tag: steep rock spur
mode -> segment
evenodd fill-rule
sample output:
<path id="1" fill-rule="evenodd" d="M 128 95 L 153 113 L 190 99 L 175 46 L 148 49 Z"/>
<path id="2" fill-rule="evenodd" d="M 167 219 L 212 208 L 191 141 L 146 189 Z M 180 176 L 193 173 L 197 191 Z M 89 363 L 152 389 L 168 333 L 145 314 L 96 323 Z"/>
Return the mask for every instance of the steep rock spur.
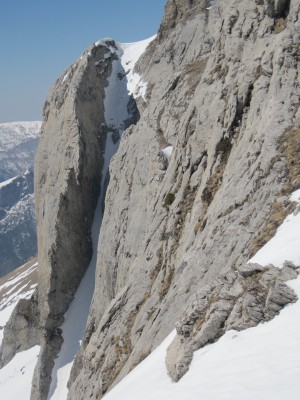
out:
<path id="1" fill-rule="evenodd" d="M 105 59 L 106 46 L 97 46 L 88 50 L 81 59 L 67 70 L 64 76 L 58 79 L 50 92 L 45 105 L 41 139 L 36 160 L 35 186 L 38 242 L 39 276 L 39 297 L 41 350 L 33 383 L 32 398 L 46 399 L 50 384 L 53 361 L 59 350 L 62 341 L 60 326 L 63 321 L 63 316 L 73 298 L 75 292 L 90 261 L 92 254 L 91 229 L 93 217 L 99 194 L 101 171 L 103 163 L 102 150 L 105 146 L 104 111 L 103 107 L 104 89 L 112 67 L 112 58 Z"/>
<path id="2" fill-rule="evenodd" d="M 41 350 L 33 382 L 32 399 L 47 399 L 51 380 L 55 381 L 56 377 L 51 376 L 55 357 L 59 356 L 59 352 L 64 338 L 63 353 L 70 353 L 67 336 L 63 335 L 63 329 L 70 331 L 63 323 L 65 313 L 72 301 L 79 284 L 91 261 L 96 262 L 98 237 L 94 238 L 93 249 L 91 231 L 95 208 L 98 202 L 97 215 L 99 229 L 101 224 L 104 205 L 104 197 L 109 178 L 108 168 L 111 158 L 118 148 L 120 136 L 127 127 L 137 122 L 139 114 L 131 91 L 143 92 L 143 83 L 132 70 L 137 57 L 150 40 L 121 46 L 109 38 L 95 43 L 83 55 L 55 84 L 47 99 L 44 111 L 45 119 L 42 129 L 42 136 L 37 157 L 35 187 L 37 202 L 38 236 L 39 246 L 39 277 L 40 337 Z M 132 68 L 125 73 L 124 63 Z M 50 395 L 56 390 L 53 386 Z M 81 319 L 87 317 L 82 314 Z"/>

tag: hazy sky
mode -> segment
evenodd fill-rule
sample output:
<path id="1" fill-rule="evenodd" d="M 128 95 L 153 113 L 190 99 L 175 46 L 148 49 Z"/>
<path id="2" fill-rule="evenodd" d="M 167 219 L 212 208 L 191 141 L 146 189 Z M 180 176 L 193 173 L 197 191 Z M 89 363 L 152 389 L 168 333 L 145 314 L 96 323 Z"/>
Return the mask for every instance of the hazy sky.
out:
<path id="1" fill-rule="evenodd" d="M 63 72 L 91 43 L 102 38 L 111 37 L 121 42 L 133 42 L 147 38 L 156 33 L 160 23 L 166 0 L 34 0 L 0 0 L 0 98 L 0 122 L 28 120 L 40 120 L 42 116 L 42 109 L 49 87 Z"/>

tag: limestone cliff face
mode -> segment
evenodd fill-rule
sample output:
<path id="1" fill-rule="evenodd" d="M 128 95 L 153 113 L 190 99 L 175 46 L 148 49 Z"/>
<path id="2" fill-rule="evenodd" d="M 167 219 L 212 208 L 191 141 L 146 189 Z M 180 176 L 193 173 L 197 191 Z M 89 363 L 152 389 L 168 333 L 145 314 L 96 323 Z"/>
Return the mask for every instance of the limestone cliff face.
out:
<path id="1" fill-rule="evenodd" d="M 140 102 L 140 122 L 123 135 L 119 149 L 110 166 L 111 179 L 106 198 L 106 208 L 100 238 L 101 243 L 96 278 L 96 287 L 83 346 L 73 369 L 70 385 L 69 399 L 99 398 L 144 358 L 162 341 L 205 285 L 215 285 L 218 274 L 229 274 L 241 266 L 275 233 L 276 227 L 293 206 L 286 196 L 299 186 L 299 165 L 295 151 L 300 145 L 299 80 L 299 2 L 215 1 L 210 9 L 205 8 L 203 2 L 169 1 L 159 36 L 140 60 L 137 69 L 148 83 L 146 104 Z M 172 156 L 167 160 L 162 151 L 168 144 L 173 146 Z"/>
<path id="2" fill-rule="evenodd" d="M 187 21 L 200 12 L 202 12 L 206 9 L 211 5 L 211 0 L 172 0 L 168 1 L 165 7 L 165 13 L 160 26 L 158 33 L 158 40 L 161 40 L 168 35 L 167 34 L 179 24 Z"/>
<path id="3" fill-rule="evenodd" d="M 102 152 L 104 148 L 106 135 L 103 104 L 104 88 L 111 71 L 112 58 L 104 58 L 106 46 L 94 46 L 83 55 L 79 61 L 70 67 L 62 77 L 58 79 L 50 92 L 45 105 L 41 139 L 36 160 L 35 186 L 38 242 L 39 276 L 39 297 L 41 342 L 42 348 L 35 374 L 33 398 L 47 398 L 53 362 L 61 343 L 59 326 L 63 323 L 63 316 L 73 298 L 75 292 L 90 261 L 92 254 L 91 227 L 95 208 L 99 197 L 101 170 L 103 162 Z"/>
<path id="4" fill-rule="evenodd" d="M 298 152 L 300 141 L 299 85 L 300 9 L 299 1 L 269 0 L 231 1 L 169 0 L 158 35 L 138 62 L 136 69 L 147 84 L 146 96 L 137 98 L 138 112 L 133 101 L 128 103 L 128 115 L 133 110 L 135 126 L 129 126 L 121 138 L 120 146 L 110 165 L 110 178 L 105 201 L 105 210 L 99 240 L 95 291 L 81 348 L 75 359 L 69 382 L 69 399 L 99 399 L 155 348 L 177 326 L 178 336 L 170 348 L 167 363 L 171 375 L 177 381 L 187 369 L 194 350 L 209 340 L 217 340 L 227 326 L 242 329 L 273 317 L 285 303 L 295 300 L 295 296 L 284 284 L 285 280 L 298 274 L 296 266 L 286 265 L 284 276 L 265 266 L 245 267 L 245 263 L 273 234 L 281 221 L 293 208 L 287 196 L 300 186 Z M 113 60 L 118 59 L 116 43 L 110 41 L 92 46 L 52 87 L 45 106 L 41 140 L 36 161 L 35 185 L 38 228 L 40 342 L 41 350 L 33 382 L 32 399 L 45 400 L 48 395 L 53 364 L 62 342 L 60 325 L 92 255 L 91 227 L 99 190 L 106 136 L 115 132 L 105 119 L 104 104 L 106 86 L 113 70 Z M 215 309 L 220 317 L 217 324 L 208 325 Z M 118 79 L 123 80 L 127 71 L 116 71 Z M 233 293 L 241 294 L 242 304 L 236 302 Z M 121 122 L 126 127 L 134 121 L 129 120 Z M 171 155 L 164 150 L 172 145 Z M 191 332 L 186 339 L 187 326 Z"/>

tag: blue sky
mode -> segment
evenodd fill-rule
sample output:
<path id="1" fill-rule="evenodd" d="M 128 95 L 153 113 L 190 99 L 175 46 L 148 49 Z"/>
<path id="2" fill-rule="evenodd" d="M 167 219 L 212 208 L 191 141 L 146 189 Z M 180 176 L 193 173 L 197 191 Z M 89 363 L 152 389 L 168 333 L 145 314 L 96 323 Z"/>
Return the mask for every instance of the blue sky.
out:
<path id="1" fill-rule="evenodd" d="M 0 0 L 0 12 L 1 16 L 0 27 L 0 122 L 28 120 L 38 120 L 42 118 L 42 109 L 49 87 L 63 72 L 92 42 L 105 37 L 111 37 L 121 42 L 131 42 L 141 40 L 151 36 L 157 32 L 162 16 L 166 0 L 153 0 L 149 1 L 135 0 Z"/>

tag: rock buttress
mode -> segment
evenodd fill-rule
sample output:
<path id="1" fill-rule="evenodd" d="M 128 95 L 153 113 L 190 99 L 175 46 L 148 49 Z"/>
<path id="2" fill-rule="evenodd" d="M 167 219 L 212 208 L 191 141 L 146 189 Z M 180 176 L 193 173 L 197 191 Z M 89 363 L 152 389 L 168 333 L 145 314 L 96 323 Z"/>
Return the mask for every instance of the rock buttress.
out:
<path id="1" fill-rule="evenodd" d="M 99 195 L 101 172 L 106 133 L 103 104 L 105 87 L 112 68 L 112 58 L 105 57 L 106 47 L 101 45 L 92 47 L 57 80 L 50 92 L 44 108 L 44 118 L 41 139 L 36 158 L 35 169 L 35 187 L 38 245 L 39 277 L 40 338 L 41 350 L 33 381 L 32 399 L 46 399 L 51 379 L 51 371 L 62 340 L 60 327 L 63 321 L 63 317 L 89 264 L 92 254 L 91 228 L 95 209 Z"/>

